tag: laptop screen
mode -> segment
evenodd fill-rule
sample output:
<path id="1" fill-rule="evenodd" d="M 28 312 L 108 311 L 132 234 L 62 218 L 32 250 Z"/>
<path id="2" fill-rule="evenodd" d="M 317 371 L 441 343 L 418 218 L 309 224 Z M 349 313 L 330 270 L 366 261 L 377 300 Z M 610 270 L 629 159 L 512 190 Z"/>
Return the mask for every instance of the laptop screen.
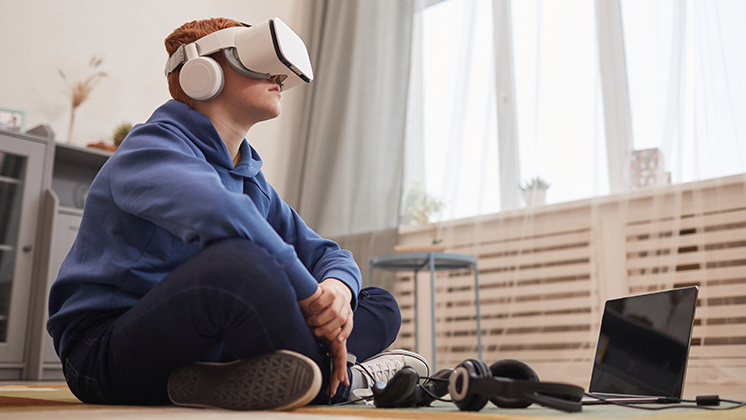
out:
<path id="1" fill-rule="evenodd" d="M 681 398 L 687 363 L 698 290 L 697 286 L 664 291 L 609 300 L 605 304 L 589 390 L 594 393 L 629 394 Z"/>

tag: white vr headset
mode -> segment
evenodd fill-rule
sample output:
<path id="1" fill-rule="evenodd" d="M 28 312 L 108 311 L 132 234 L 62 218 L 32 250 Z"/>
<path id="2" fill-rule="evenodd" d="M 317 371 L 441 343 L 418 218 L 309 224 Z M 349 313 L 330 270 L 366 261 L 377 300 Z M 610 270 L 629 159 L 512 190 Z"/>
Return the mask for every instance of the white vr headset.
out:
<path id="1" fill-rule="evenodd" d="M 181 45 L 174 54 L 169 57 L 165 70 L 166 76 L 183 65 L 179 78 L 181 87 L 188 96 L 196 100 L 209 100 L 219 95 L 223 88 L 224 78 L 220 65 L 208 56 L 222 50 L 229 64 L 242 75 L 252 78 L 267 79 L 279 75 L 278 81 L 285 90 L 303 83 L 309 83 L 314 79 L 311 64 L 305 45 L 300 37 L 278 18 L 274 18 L 255 26 L 233 27 L 220 30 L 205 36 L 192 43 Z"/>

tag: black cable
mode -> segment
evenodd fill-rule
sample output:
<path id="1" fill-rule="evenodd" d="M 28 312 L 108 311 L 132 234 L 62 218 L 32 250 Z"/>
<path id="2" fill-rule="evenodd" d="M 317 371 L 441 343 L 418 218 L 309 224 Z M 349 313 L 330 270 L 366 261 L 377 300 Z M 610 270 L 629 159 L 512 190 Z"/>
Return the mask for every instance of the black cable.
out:
<path id="1" fill-rule="evenodd" d="M 609 399 L 596 395 L 585 393 L 586 396 L 599 400 L 607 404 L 636 409 L 651 411 L 656 411 L 679 408 L 690 409 L 713 410 L 713 411 L 722 410 L 730 410 L 746 406 L 746 402 L 737 401 L 725 399 L 721 399 L 717 396 L 700 396 L 695 400 L 681 400 L 676 403 L 668 402 L 663 398 L 657 403 L 668 404 L 693 403 L 697 405 L 669 405 L 652 407 L 643 405 L 626 403 Z M 721 402 L 729 403 L 734 405 L 726 407 L 713 407 Z"/>
<path id="2" fill-rule="evenodd" d="M 364 401 L 368 402 L 367 401 L 374 398 L 374 396 L 373 395 L 366 397 L 362 397 L 355 400 L 350 400 L 332 404 L 329 405 L 333 407 L 336 406 L 341 406 L 350 404 L 354 404 L 358 402 Z"/>
<path id="3" fill-rule="evenodd" d="M 358 403 L 359 402 L 364 401 L 366 402 L 374 398 L 374 394 L 366 397 L 361 397 L 355 400 L 350 400 L 338 403 L 333 404 L 330 402 L 329 406 L 339 406 Z M 421 389 L 427 394 L 431 397 L 439 401 L 450 403 L 454 401 L 451 399 L 446 399 L 438 396 L 433 393 L 423 386 Z M 425 379 L 429 381 L 440 382 L 448 382 L 448 379 L 443 378 L 429 377 L 422 377 L 419 379 Z"/>
<path id="4" fill-rule="evenodd" d="M 453 403 L 453 399 L 446 399 L 438 396 L 423 386 L 422 385 L 422 390 L 431 397 L 435 399 L 436 400 L 443 402 Z M 430 377 L 424 377 L 424 379 L 435 382 L 449 382 L 449 379 L 444 378 Z"/>

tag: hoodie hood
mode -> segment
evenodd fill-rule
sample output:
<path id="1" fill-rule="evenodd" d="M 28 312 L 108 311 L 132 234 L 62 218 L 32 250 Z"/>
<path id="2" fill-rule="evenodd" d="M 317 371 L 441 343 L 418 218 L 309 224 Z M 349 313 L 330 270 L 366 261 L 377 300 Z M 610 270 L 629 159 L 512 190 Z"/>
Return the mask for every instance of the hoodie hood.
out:
<path id="1" fill-rule="evenodd" d="M 255 177 L 260 171 L 263 163 L 258 153 L 244 139 L 240 147 L 241 159 L 235 167 L 226 146 L 212 123 L 207 116 L 194 110 L 185 104 L 175 100 L 170 100 L 155 111 L 147 122 L 172 126 L 184 135 L 189 142 L 200 151 L 211 164 L 221 167 L 234 175 L 249 178 Z"/>

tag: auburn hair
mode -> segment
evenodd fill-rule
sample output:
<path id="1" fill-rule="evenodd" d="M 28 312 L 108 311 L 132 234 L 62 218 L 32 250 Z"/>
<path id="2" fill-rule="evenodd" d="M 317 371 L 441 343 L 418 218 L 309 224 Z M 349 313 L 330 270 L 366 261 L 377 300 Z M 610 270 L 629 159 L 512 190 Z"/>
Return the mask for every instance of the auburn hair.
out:
<path id="1" fill-rule="evenodd" d="M 223 18 L 213 18 L 204 20 L 196 20 L 185 24 L 173 31 L 164 41 L 169 57 L 175 53 L 178 48 L 182 45 L 191 43 L 213 32 L 230 27 L 243 26 L 240 22 L 231 19 Z M 168 86 L 171 96 L 176 100 L 184 103 L 193 108 L 193 101 L 182 89 L 179 82 L 179 78 L 181 67 L 179 67 L 168 75 Z"/>

